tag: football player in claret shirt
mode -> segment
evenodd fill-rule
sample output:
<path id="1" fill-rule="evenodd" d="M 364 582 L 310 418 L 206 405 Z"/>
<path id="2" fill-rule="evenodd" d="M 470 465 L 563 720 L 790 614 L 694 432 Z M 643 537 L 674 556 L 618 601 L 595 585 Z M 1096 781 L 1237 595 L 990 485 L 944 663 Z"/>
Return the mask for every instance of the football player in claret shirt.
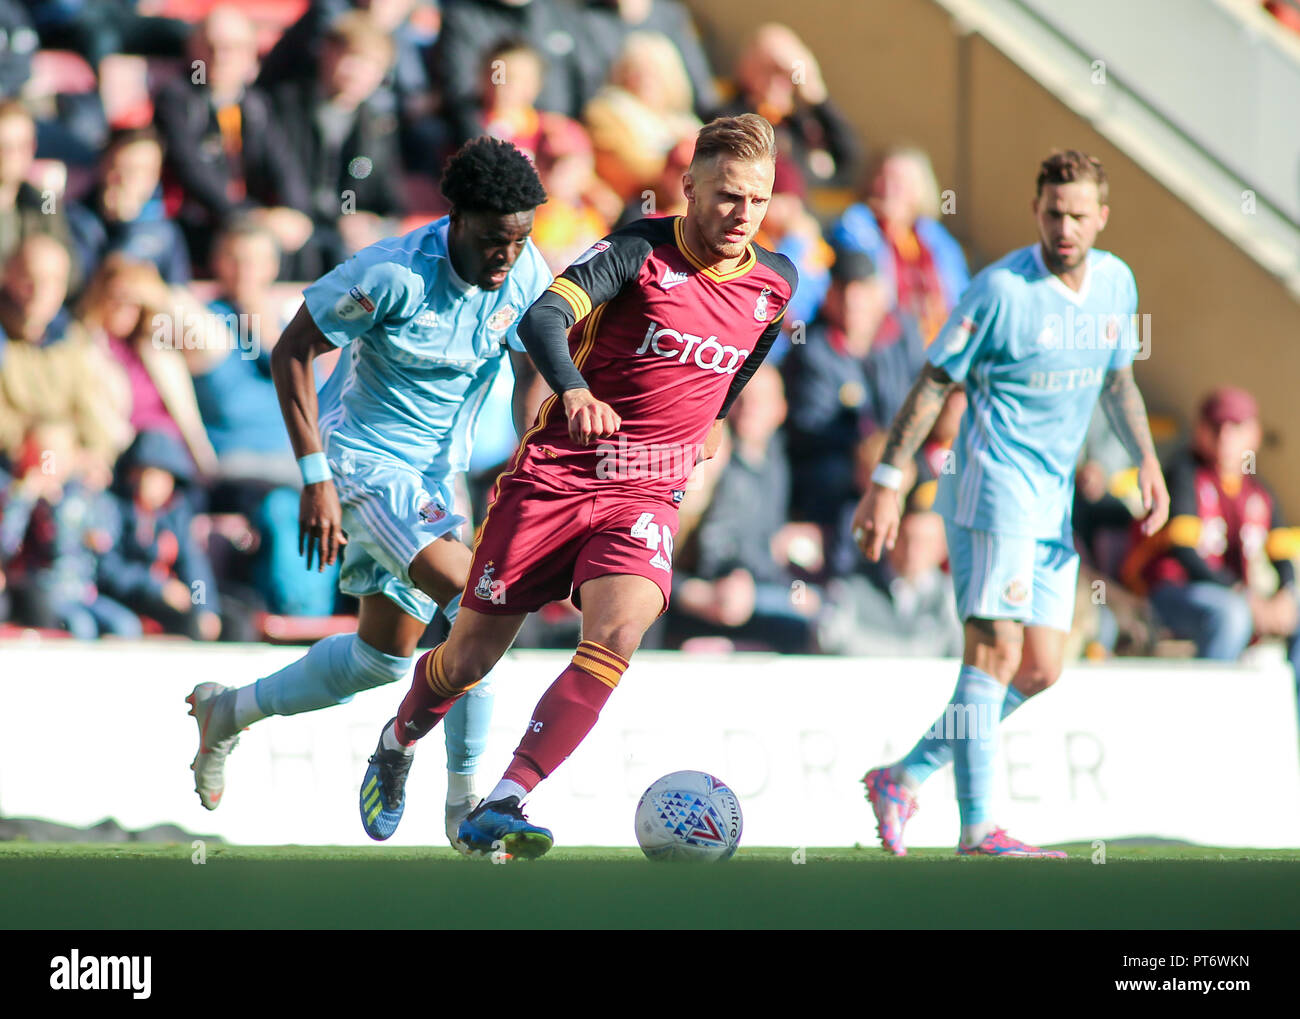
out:
<path id="1" fill-rule="evenodd" d="M 446 641 L 418 661 L 412 687 L 389 726 L 362 786 L 379 776 L 387 825 L 401 814 L 401 767 L 414 745 L 505 654 L 528 612 L 571 595 L 583 614 L 583 638 L 571 663 L 544 694 L 500 783 L 459 827 L 460 840 L 473 850 L 536 857 L 551 848 L 552 833 L 526 820 L 519 805 L 583 741 L 624 672 L 645 631 L 667 607 L 679 503 L 694 464 L 716 450 L 725 416 L 775 339 L 798 278 L 790 261 L 753 244 L 771 194 L 775 160 L 774 133 L 766 119 L 749 114 L 714 121 L 701 129 L 683 185 L 688 204 L 685 216 L 638 221 L 596 243 L 557 278 L 519 323 L 519 337 L 554 394 L 544 403 L 511 462 L 498 480 L 480 530 L 459 614 Z"/>

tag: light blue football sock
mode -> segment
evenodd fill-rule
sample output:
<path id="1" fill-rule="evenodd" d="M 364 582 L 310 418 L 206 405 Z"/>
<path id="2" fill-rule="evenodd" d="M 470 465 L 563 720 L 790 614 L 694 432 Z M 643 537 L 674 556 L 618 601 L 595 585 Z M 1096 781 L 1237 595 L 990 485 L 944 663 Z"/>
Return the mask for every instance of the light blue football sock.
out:
<path id="1" fill-rule="evenodd" d="M 937 721 L 907 755 L 891 767 L 891 776 L 894 781 L 903 783 L 910 789 L 915 790 L 936 771 L 952 762 L 954 754 L 951 742 L 943 734 L 943 726 Z M 1027 700 L 1027 696 L 1009 684 L 1003 699 L 1000 718 L 1005 719 Z"/>
<path id="2" fill-rule="evenodd" d="M 963 665 L 952 698 L 941 722 L 952 746 L 958 807 L 964 832 L 990 823 L 990 801 L 999 722 L 1006 689 L 992 677 L 973 666 Z"/>
<path id="3" fill-rule="evenodd" d="M 494 702 L 490 674 L 457 701 L 443 719 L 447 756 L 447 771 L 459 775 L 473 775 L 477 770 L 480 758 L 486 746 Z M 460 604 L 459 594 L 442 610 L 450 623 L 454 623 Z"/>
<path id="4" fill-rule="evenodd" d="M 258 707 L 267 715 L 292 715 L 345 703 L 359 691 L 394 682 L 408 676 L 413 665 L 413 658 L 388 655 L 366 644 L 355 633 L 331 635 L 314 644 L 304 657 L 273 674 L 257 681 L 255 688 Z"/>

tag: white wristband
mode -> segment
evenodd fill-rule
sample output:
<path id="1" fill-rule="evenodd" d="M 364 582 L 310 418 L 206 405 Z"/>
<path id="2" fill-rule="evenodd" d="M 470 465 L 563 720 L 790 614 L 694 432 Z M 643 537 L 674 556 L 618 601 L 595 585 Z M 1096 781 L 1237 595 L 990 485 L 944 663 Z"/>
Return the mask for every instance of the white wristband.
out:
<path id="1" fill-rule="evenodd" d="M 901 488 L 903 477 L 903 471 L 896 467 L 881 462 L 874 470 L 871 477 L 872 482 L 886 488 L 897 491 Z"/>

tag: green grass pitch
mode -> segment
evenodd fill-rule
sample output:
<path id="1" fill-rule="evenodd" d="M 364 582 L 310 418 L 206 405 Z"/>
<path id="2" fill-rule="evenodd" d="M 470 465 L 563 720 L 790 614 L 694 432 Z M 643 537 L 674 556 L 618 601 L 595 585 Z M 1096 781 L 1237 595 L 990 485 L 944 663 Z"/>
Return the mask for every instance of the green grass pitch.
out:
<path id="1" fill-rule="evenodd" d="M 743 849 L 727 864 L 702 866 L 649 863 L 636 849 L 558 848 L 541 860 L 500 864 L 462 859 L 446 848 L 235 846 L 208 843 L 203 865 L 194 864 L 190 844 L 78 845 L 0 842 L 0 929 L 501 928 L 980 928 L 1263 929 L 1300 927 L 1300 850 L 1241 850 L 1169 845 L 1107 845 L 1105 865 L 1093 864 L 1090 844 L 1067 845 L 1068 861 L 955 858 L 950 850 L 916 850 L 906 859 L 886 858 L 877 848 L 807 849 L 799 865 L 788 849 Z"/>

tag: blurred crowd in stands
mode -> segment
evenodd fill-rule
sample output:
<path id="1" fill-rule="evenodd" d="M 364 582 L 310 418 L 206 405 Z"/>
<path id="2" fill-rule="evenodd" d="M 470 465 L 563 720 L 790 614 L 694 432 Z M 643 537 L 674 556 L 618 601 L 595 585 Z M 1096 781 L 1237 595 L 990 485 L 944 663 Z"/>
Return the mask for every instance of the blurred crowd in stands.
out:
<path id="1" fill-rule="evenodd" d="M 485 133 L 513 142 L 533 157 L 551 200 L 537 212 L 533 237 L 555 273 L 618 224 L 685 211 L 680 182 L 700 124 L 716 115 L 758 111 L 776 125 L 779 153 L 774 192 L 759 242 L 792 258 L 802 279 L 783 338 L 736 404 L 720 455 L 698 468 L 682 510 L 672 608 L 647 639 L 650 646 L 888 655 L 959 655 L 961 644 L 941 520 L 929 508 L 966 404 L 956 393 L 918 456 L 897 544 L 879 564 L 866 563 L 849 537 L 850 516 L 930 343 L 970 279 L 966 254 L 942 223 L 941 194 L 926 152 L 908 147 L 864 149 L 803 41 L 781 24 L 757 27 L 731 67 L 716 67 L 679 0 L 271 0 L 215 5 L 194 0 L 0 0 L 0 605 L 0 622 L 92 637 L 168 633 L 201 640 L 307 639 L 351 626 L 333 571 L 307 573 L 298 554 L 298 474 L 269 373 L 269 353 L 307 283 L 373 240 L 419 227 L 446 211 L 437 184 L 443 162 L 464 140 Z M 1093 422 L 1080 463 L 1074 526 L 1083 561 L 1073 646 L 1075 655 L 1149 654 L 1170 637 L 1191 642 L 1198 656 L 1232 659 L 1256 639 L 1280 636 L 1299 665 L 1293 567 L 1298 545 L 1252 466 L 1262 435 L 1251 395 L 1227 388 L 1206 397 L 1188 445 L 1169 441 L 1173 520 L 1154 540 L 1136 540 L 1133 471 L 1102 417 Z M 482 421 L 464 496 L 473 519 L 515 442 L 507 366 Z M 528 621 L 520 646 L 570 646 L 578 618 L 570 605 L 554 604 Z"/>

